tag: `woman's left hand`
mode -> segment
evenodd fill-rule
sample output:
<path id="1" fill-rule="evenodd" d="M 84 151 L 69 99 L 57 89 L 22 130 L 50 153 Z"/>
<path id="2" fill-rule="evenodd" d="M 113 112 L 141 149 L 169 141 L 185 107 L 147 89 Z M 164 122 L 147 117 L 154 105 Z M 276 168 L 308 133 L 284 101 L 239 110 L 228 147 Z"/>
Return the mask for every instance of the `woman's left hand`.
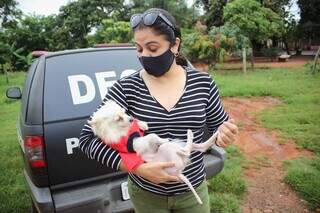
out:
<path id="1" fill-rule="evenodd" d="M 235 136 L 236 136 L 238 132 L 238 128 L 236 124 L 235 123 L 234 119 L 229 119 L 229 120 L 224 122 L 218 129 L 219 132 L 218 137 L 216 143 L 219 146 L 224 148 L 235 141 Z"/>

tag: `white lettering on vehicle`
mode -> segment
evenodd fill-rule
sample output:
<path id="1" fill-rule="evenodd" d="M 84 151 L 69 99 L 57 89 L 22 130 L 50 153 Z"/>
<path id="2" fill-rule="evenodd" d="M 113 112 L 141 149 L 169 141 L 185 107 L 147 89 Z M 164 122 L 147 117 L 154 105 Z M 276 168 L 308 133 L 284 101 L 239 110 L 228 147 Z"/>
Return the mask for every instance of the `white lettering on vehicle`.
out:
<path id="1" fill-rule="evenodd" d="M 87 103 L 88 103 L 94 100 L 96 94 L 95 83 L 88 75 L 82 74 L 78 74 L 80 75 L 74 75 L 68 76 L 68 80 L 72 98 L 73 104 L 76 105 Z M 108 90 L 116 81 L 117 80 L 110 80 L 110 78 L 117 79 L 116 76 L 116 72 L 114 71 L 106 71 L 102 72 L 99 72 L 95 73 L 96 80 L 102 101 Z M 121 78 L 130 75 L 135 72 L 137 71 L 133 69 L 127 69 L 123 71 L 122 70 L 120 77 Z M 86 92 L 85 94 L 81 94 L 80 87 L 81 82 L 84 85 Z"/>
<path id="2" fill-rule="evenodd" d="M 78 147 L 79 145 L 79 139 L 77 138 L 68 138 L 66 139 L 66 143 L 67 153 L 68 155 L 73 154 L 73 149 Z"/>
<path id="3" fill-rule="evenodd" d="M 101 98 L 102 99 L 104 98 L 107 92 L 108 88 L 112 86 L 115 82 L 114 80 L 112 81 L 108 81 L 106 80 L 107 78 L 116 77 L 116 73 L 113 71 L 109 72 L 103 72 L 95 73 L 95 74 L 97 81 L 100 92 Z"/>
<path id="4" fill-rule="evenodd" d="M 73 103 L 74 105 L 86 103 L 90 102 L 94 99 L 95 95 L 95 89 L 94 84 L 89 76 L 82 74 L 81 75 L 77 75 L 69 76 L 68 77 L 69 84 L 72 96 Z M 80 82 L 84 83 L 84 84 L 86 88 L 86 94 L 82 95 L 80 93 L 80 89 L 79 84 Z"/>

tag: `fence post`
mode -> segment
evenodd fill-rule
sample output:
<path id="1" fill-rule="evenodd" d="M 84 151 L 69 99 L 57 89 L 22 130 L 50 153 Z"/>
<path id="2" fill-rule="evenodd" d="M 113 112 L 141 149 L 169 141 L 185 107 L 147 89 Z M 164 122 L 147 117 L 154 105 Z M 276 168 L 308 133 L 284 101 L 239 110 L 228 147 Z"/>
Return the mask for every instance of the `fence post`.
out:
<path id="1" fill-rule="evenodd" d="M 246 69 L 247 71 L 246 64 L 246 49 L 245 46 L 242 50 L 243 65 L 243 73 L 246 74 Z"/>
<path id="2" fill-rule="evenodd" d="M 316 71 L 317 61 L 319 57 L 320 53 L 320 47 L 319 47 L 315 57 L 313 66 L 312 71 L 312 72 L 314 75 Z"/>

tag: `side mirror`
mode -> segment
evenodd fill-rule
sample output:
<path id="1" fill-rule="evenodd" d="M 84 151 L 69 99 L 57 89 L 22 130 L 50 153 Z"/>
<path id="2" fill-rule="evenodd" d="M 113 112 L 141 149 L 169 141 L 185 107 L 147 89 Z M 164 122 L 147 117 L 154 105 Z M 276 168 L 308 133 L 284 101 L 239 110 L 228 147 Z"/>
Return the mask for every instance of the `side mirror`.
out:
<path id="1" fill-rule="evenodd" d="M 22 95 L 21 91 L 19 87 L 12 87 L 8 89 L 7 88 L 6 95 L 7 97 L 11 99 L 21 99 Z"/>

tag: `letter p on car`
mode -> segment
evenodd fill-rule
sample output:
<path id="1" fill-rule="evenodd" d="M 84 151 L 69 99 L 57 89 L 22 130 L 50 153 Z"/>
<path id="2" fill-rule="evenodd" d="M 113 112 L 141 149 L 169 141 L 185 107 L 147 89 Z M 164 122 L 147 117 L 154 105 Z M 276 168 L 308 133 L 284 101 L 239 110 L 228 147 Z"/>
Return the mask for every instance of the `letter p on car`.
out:
<path id="1" fill-rule="evenodd" d="M 73 154 L 73 149 L 78 147 L 79 145 L 79 139 L 77 138 L 68 138 L 66 139 L 66 143 L 67 153 L 69 154 Z"/>

